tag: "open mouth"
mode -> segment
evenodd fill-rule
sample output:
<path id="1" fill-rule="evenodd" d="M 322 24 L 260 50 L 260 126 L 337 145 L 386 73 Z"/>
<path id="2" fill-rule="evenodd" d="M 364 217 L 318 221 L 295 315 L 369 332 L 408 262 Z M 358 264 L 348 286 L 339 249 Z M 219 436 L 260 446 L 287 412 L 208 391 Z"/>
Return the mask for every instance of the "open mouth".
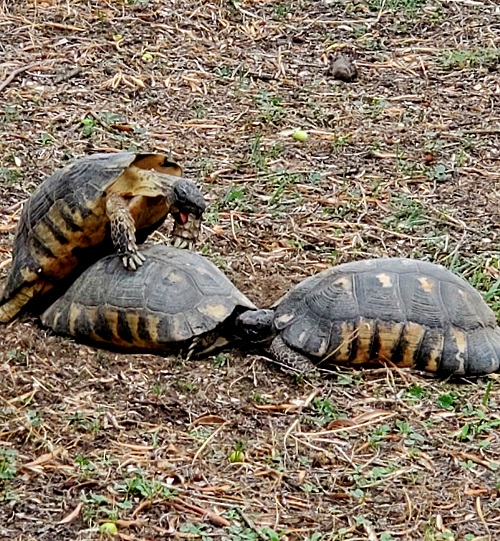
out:
<path id="1" fill-rule="evenodd" d="M 189 218 L 189 213 L 180 211 L 173 214 L 175 221 L 181 225 L 185 225 L 188 222 Z"/>

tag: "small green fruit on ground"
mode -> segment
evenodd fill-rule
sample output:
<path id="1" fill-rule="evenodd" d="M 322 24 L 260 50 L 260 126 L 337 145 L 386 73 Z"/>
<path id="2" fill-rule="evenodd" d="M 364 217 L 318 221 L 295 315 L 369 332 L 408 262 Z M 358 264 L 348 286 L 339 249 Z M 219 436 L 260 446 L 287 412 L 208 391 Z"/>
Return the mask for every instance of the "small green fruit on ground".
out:
<path id="1" fill-rule="evenodd" d="M 117 527 L 114 523 L 110 522 L 106 522 L 108 523 L 104 523 L 101 525 L 99 530 L 101 534 L 109 536 L 116 536 L 118 533 L 118 529 Z"/>
<path id="2" fill-rule="evenodd" d="M 292 135 L 295 140 L 300 141 L 306 141 L 308 138 L 308 134 L 306 131 L 299 129 L 295 129 Z"/>

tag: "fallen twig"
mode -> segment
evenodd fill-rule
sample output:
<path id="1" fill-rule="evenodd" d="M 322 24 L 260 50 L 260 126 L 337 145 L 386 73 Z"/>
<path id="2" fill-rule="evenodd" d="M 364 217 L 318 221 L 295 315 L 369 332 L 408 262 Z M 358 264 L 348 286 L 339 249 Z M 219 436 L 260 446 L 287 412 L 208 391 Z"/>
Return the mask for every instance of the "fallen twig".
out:
<path id="1" fill-rule="evenodd" d="M 0 85 L 0 92 L 4 90 L 16 77 L 18 75 L 22 73 L 40 67 L 40 63 L 34 63 L 16 69 L 12 71 L 6 79 Z"/>
<path id="2" fill-rule="evenodd" d="M 198 515 L 206 517 L 209 521 L 218 526 L 226 527 L 231 525 L 231 522 L 218 514 L 212 511 L 203 508 L 196 505 L 187 503 L 178 499 L 179 498 L 175 498 L 169 501 L 171 506 L 180 511 L 190 510 L 198 514 Z"/>

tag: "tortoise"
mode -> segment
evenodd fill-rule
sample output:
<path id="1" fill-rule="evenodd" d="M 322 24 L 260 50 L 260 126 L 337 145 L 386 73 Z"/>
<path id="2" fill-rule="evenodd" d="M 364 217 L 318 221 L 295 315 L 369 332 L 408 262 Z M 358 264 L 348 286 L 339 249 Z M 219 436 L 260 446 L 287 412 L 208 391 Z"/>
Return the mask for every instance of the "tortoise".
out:
<path id="1" fill-rule="evenodd" d="M 181 177 L 182 169 L 161 154 L 142 154 L 121 152 L 112 154 L 95 154 L 77 160 L 52 174 L 38 187 L 25 204 L 16 231 L 13 248 L 13 262 L 0 297 L 0 322 L 5 323 L 15 318 L 29 301 L 46 293 L 63 280 L 68 281 L 101 256 L 116 250 L 125 268 L 134 270 L 143 264 L 144 256 L 138 251 L 137 242 L 141 242 L 171 214 L 175 221 L 173 236 L 174 244 L 180 247 L 191 245 L 198 235 L 202 213 L 205 208 L 204 197 L 193 182 Z"/>
<path id="2" fill-rule="evenodd" d="M 106 346 L 110 349 L 133 352 L 184 353 L 189 358 L 193 356 L 199 357 L 229 344 L 234 338 L 234 319 L 243 311 L 256 309 L 255 305 L 212 263 L 206 258 L 193 252 L 159 244 L 153 244 L 142 249 L 147 261 L 135 272 L 131 273 L 124 269 L 117 255 L 108 255 L 86 270 L 55 303 L 41 315 L 41 322 L 58 334 L 69 335 L 80 341 Z"/>
<path id="3" fill-rule="evenodd" d="M 404 258 L 369 259 L 343 264 L 326 270 L 306 279 L 293 288 L 269 309 L 243 313 L 236 319 L 236 332 L 250 341 L 269 347 L 271 355 L 289 370 L 308 371 L 315 366 L 326 367 L 333 364 L 366 365 L 387 361 L 401 367 L 412 367 L 443 374 L 474 375 L 486 374 L 498 370 L 500 358 L 500 330 L 497 326 L 495 316 L 477 291 L 467 282 L 440 265 Z"/>

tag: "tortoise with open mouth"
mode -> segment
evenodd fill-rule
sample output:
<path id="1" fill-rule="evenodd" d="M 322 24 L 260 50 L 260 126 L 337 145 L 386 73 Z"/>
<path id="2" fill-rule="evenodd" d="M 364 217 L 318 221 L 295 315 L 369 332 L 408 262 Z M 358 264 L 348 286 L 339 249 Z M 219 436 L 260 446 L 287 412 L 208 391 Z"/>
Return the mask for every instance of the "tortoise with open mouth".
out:
<path id="1" fill-rule="evenodd" d="M 162 224 L 169 213 L 174 217 L 173 244 L 179 247 L 189 246 L 197 239 L 205 203 L 203 196 L 193 182 L 181 177 L 182 169 L 160 154 L 142 154 L 122 152 L 113 154 L 97 154 L 79 159 L 54 173 L 42 183 L 26 202 L 14 238 L 13 261 L 0 298 L 0 322 L 5 323 L 13 319 L 33 299 L 42 296 L 64 280 L 71 280 L 100 257 L 116 250 L 124 267 L 132 271 L 143 265 L 144 257 L 137 247 L 153 231 Z"/>

